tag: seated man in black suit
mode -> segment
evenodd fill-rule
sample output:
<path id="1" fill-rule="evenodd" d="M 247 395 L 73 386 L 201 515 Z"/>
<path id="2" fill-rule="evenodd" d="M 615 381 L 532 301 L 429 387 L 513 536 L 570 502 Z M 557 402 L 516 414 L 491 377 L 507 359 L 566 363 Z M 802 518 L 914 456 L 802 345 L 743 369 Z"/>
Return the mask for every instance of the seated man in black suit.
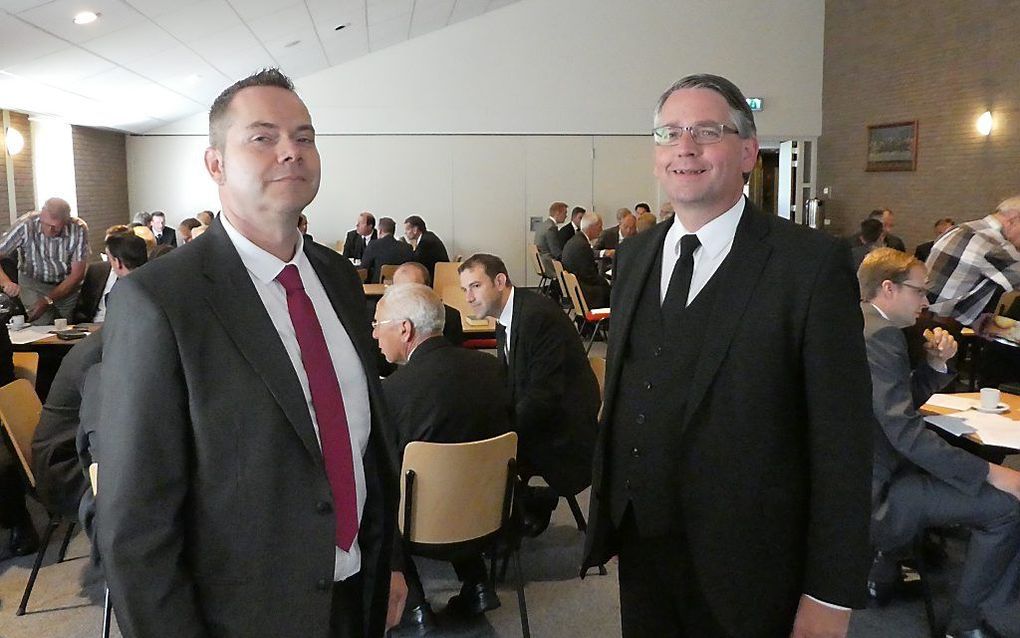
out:
<path id="1" fill-rule="evenodd" d="M 636 233 L 636 223 L 639 215 L 648 212 L 636 213 L 632 213 L 628 208 L 623 208 L 618 210 L 616 215 L 617 225 L 603 230 L 593 244 L 593 249 L 597 251 L 608 250 L 615 250 L 624 239 L 631 236 Z"/>
<path id="2" fill-rule="evenodd" d="M 443 304 L 436 293 L 426 285 L 411 283 L 391 286 L 376 307 L 373 333 L 388 362 L 398 364 L 399 369 L 383 381 L 383 389 L 390 407 L 401 454 L 407 444 L 414 441 L 454 443 L 484 440 L 510 431 L 510 409 L 502 366 L 490 355 L 453 346 L 442 335 L 444 320 Z M 451 599 L 448 608 L 455 612 L 476 614 L 497 608 L 501 603 L 489 583 L 481 555 L 473 554 L 452 562 L 462 584 L 461 593 Z M 412 559 L 407 558 L 405 569 L 408 592 L 405 616 L 421 630 L 434 626 L 434 619 Z"/>
<path id="3" fill-rule="evenodd" d="M 970 529 L 971 535 L 963 573 L 954 601 L 947 635 L 957 638 L 979 638 L 996 635 L 981 626 L 987 614 L 1016 603 L 1020 574 L 1020 472 L 993 464 L 952 445 L 927 428 L 917 408 L 954 378 L 946 364 L 956 352 L 956 341 L 940 327 L 925 333 L 926 362 L 911 370 L 903 329 L 912 325 L 927 304 L 925 283 L 928 271 L 923 263 L 907 254 L 885 246 L 868 254 L 859 270 L 865 338 L 872 380 L 874 413 L 878 426 L 875 432 L 873 481 L 872 540 L 879 552 L 869 582 L 873 594 L 882 599 L 899 577 L 898 565 L 887 554 L 909 545 L 927 526 L 961 525 Z"/>
<path id="4" fill-rule="evenodd" d="M 161 211 L 156 211 L 152 213 L 150 221 L 150 228 L 158 245 L 164 245 L 174 247 L 178 246 L 175 231 L 171 228 L 166 227 L 166 220 L 165 213 Z"/>
<path id="5" fill-rule="evenodd" d="M 884 231 L 880 220 L 869 218 L 860 223 L 860 232 L 855 235 L 851 240 L 851 254 L 853 259 L 855 272 L 859 267 L 868 253 L 884 245 Z"/>
<path id="6" fill-rule="evenodd" d="M 458 267 L 461 286 L 476 317 L 492 317 L 497 320 L 497 353 L 506 370 L 515 430 L 519 436 L 519 461 L 522 480 L 537 475 L 545 479 L 552 491 L 532 488 L 520 496 L 525 515 L 525 532 L 535 535 L 545 529 L 559 496 L 573 496 L 590 485 L 596 432 L 596 419 L 601 403 L 599 388 L 579 335 L 569 319 L 553 301 L 534 292 L 513 287 L 503 260 L 492 255 L 475 254 Z"/>
<path id="7" fill-rule="evenodd" d="M 181 244 L 185 244 L 191 241 L 193 231 L 203 225 L 196 218 L 191 217 L 183 219 L 177 229 L 177 235 L 179 236 Z"/>
<path id="8" fill-rule="evenodd" d="M 441 239 L 434 233 L 427 230 L 425 222 L 420 216 L 412 215 L 405 220 L 404 224 L 405 236 L 408 242 L 414 244 L 413 260 L 423 265 L 428 269 L 430 277 L 434 277 L 436 262 L 450 262 L 447 250 Z"/>
<path id="9" fill-rule="evenodd" d="M 580 221 L 586 212 L 584 208 L 576 205 L 571 211 L 569 223 L 565 224 L 559 228 L 550 229 L 547 233 L 547 243 L 551 254 L 554 259 L 562 260 L 562 250 L 571 237 L 579 231 L 580 227 Z"/>
<path id="10" fill-rule="evenodd" d="M 378 222 L 378 238 L 366 247 L 361 258 L 361 267 L 368 270 L 368 283 L 381 283 L 381 267 L 387 265 L 399 265 L 412 260 L 413 256 L 413 250 L 410 245 L 404 242 L 397 241 L 394 236 L 395 230 L 395 220 L 384 216 Z"/>
<path id="11" fill-rule="evenodd" d="M 147 247 L 145 241 L 130 231 L 124 232 L 116 232 L 119 227 L 111 227 L 115 232 L 106 234 L 106 261 L 89 265 L 81 291 L 72 316 L 72 323 L 99 323 L 104 321 L 106 312 L 106 297 L 112 289 L 119 277 L 125 276 L 133 270 L 147 263 Z"/>
<path id="12" fill-rule="evenodd" d="M 919 261 L 926 262 L 930 255 L 935 242 L 945 233 L 956 225 L 955 221 L 951 218 L 946 217 L 940 219 L 935 222 L 934 227 L 935 239 L 920 244 L 915 248 L 914 255 Z"/>
<path id="13" fill-rule="evenodd" d="M 432 282 L 428 272 L 423 265 L 412 261 L 401 265 L 393 275 L 393 285 L 408 284 L 418 284 L 431 287 Z M 445 317 L 444 322 L 443 335 L 447 341 L 456 346 L 462 345 L 465 340 L 461 316 L 457 309 L 444 304 Z"/>
<path id="14" fill-rule="evenodd" d="M 353 261 L 360 261 L 367 246 L 373 241 L 377 239 L 376 222 L 375 217 L 367 211 L 360 214 L 355 228 L 347 233 L 344 244 L 343 251 L 343 256 Z"/>
<path id="15" fill-rule="evenodd" d="M 601 308 L 609 306 L 610 285 L 599 271 L 591 244 L 602 232 L 602 221 L 598 214 L 591 212 L 583 216 L 580 223 L 581 231 L 573 236 L 563 248 L 562 257 L 563 268 L 576 276 L 589 308 Z M 603 254 L 609 258 L 614 254 L 615 250 L 603 250 Z"/>

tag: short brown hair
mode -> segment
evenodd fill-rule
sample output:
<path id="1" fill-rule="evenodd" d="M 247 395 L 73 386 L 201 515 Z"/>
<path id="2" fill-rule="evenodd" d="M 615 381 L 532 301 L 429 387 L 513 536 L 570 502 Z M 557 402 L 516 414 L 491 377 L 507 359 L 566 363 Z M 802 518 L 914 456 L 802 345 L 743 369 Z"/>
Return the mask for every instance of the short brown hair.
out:
<path id="1" fill-rule="evenodd" d="M 924 263 L 907 253 L 892 248 L 884 247 L 873 250 L 866 255 L 857 273 L 862 301 L 869 301 L 876 296 L 882 283 L 887 280 L 896 283 L 901 283 L 907 280 L 912 269 L 917 266 L 924 267 Z"/>
<path id="2" fill-rule="evenodd" d="M 512 285 L 507 269 L 503 260 L 496 256 L 490 254 L 478 253 L 473 255 L 459 265 L 458 269 L 458 273 L 462 273 L 467 270 L 478 267 L 482 267 L 487 277 L 494 281 L 498 274 L 503 274 L 506 278 L 506 284 Z"/>
<path id="3" fill-rule="evenodd" d="M 549 209 L 550 217 L 557 211 L 561 210 L 566 211 L 568 207 L 566 203 L 562 202 L 554 202 L 550 205 Z"/>
<path id="4" fill-rule="evenodd" d="M 209 113 L 209 142 L 211 146 L 219 150 L 223 150 L 226 117 L 230 104 L 237 93 L 246 88 L 253 87 L 278 87 L 295 93 L 293 82 L 277 68 L 265 68 L 236 82 L 222 92 L 213 103 Z"/>

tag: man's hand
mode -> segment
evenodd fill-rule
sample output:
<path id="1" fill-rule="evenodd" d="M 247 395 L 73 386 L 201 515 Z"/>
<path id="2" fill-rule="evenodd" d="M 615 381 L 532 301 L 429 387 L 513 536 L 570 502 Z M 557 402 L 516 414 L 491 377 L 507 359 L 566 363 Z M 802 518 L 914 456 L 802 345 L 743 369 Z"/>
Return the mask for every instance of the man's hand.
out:
<path id="1" fill-rule="evenodd" d="M 5 294 L 13 298 L 19 296 L 20 292 L 20 286 L 12 281 L 8 280 L 3 282 L 0 286 Z"/>
<path id="2" fill-rule="evenodd" d="M 604 250 L 603 251 L 603 257 L 608 258 L 614 257 L 615 255 L 616 249 L 606 249 Z"/>
<path id="3" fill-rule="evenodd" d="M 829 607 L 805 595 L 802 594 L 790 638 L 846 638 L 851 611 Z"/>
<path id="4" fill-rule="evenodd" d="M 387 630 L 399 624 L 404 610 L 408 591 L 405 579 L 403 573 L 398 571 L 392 571 L 391 575 L 386 626 Z"/>
<path id="5" fill-rule="evenodd" d="M 957 344 L 953 336 L 947 331 L 941 328 L 936 328 L 933 330 L 925 330 L 924 333 L 925 342 L 924 347 L 929 364 L 936 368 L 940 368 L 946 365 L 946 362 L 956 354 L 957 350 Z"/>
<path id="6" fill-rule="evenodd" d="M 986 480 L 992 486 L 1020 500 L 1020 472 L 995 464 L 989 464 L 989 472 Z"/>
<path id="7" fill-rule="evenodd" d="M 39 318 L 44 313 L 47 311 L 50 305 L 44 298 L 40 298 L 31 308 L 28 309 L 27 316 L 27 321 L 31 322 Z"/>

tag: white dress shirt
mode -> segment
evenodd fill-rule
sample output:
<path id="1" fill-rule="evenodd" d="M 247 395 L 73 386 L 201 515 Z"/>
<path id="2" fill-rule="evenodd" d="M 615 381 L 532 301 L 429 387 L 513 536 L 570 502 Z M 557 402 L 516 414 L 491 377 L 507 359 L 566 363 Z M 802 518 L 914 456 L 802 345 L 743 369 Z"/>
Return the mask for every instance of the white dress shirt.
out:
<path id="1" fill-rule="evenodd" d="M 685 305 L 689 305 L 712 277 L 731 250 L 738 224 L 745 206 L 745 198 L 741 197 L 733 207 L 704 225 L 695 233 L 701 244 L 694 252 L 694 266 L 688 298 Z M 680 241 L 683 236 L 691 233 L 683 225 L 680 217 L 676 216 L 664 239 L 660 285 L 660 303 L 664 302 L 672 274 L 679 256 Z"/>
<path id="2" fill-rule="evenodd" d="M 504 352 L 509 363 L 509 353 L 511 341 L 511 330 L 513 315 L 514 287 L 510 287 L 510 294 L 504 307 L 501 312 L 500 316 L 497 318 L 497 322 L 505 328 L 505 343 Z"/>
<path id="3" fill-rule="evenodd" d="M 319 278 L 303 252 L 303 238 L 295 228 L 296 250 L 292 260 L 286 263 L 257 246 L 233 228 L 226 216 L 220 216 L 221 220 L 229 238 L 237 250 L 283 344 L 300 383 L 317 439 L 319 428 L 312 400 L 307 374 L 302 362 L 300 349 L 288 308 L 285 289 L 275 279 L 285 266 L 291 264 L 296 266 L 307 294 L 311 301 L 323 332 L 341 390 L 351 441 L 356 487 L 358 519 L 362 518 L 366 497 L 366 484 L 363 457 L 367 448 L 371 425 L 371 417 L 366 374 L 353 343 L 328 298 Z M 341 581 L 358 573 L 361 568 L 361 555 L 359 542 L 356 538 L 349 552 L 335 547 L 334 580 Z M 302 542 L 302 539 L 288 539 L 288 542 Z"/>
<path id="4" fill-rule="evenodd" d="M 99 323 L 105 321 L 106 307 L 106 299 L 108 294 L 112 289 L 118 278 L 117 273 L 111 268 L 98 304 L 97 309 L 92 321 L 94 323 Z"/>

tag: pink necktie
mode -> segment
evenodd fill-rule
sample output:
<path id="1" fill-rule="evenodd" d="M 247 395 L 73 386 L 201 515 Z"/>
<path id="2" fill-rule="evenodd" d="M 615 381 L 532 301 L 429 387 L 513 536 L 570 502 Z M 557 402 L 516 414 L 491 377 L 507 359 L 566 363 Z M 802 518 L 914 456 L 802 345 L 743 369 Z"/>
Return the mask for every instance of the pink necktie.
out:
<path id="1" fill-rule="evenodd" d="M 358 532 L 357 498 L 351 439 L 340 387 L 324 336 L 311 300 L 306 293 L 297 266 L 287 265 L 275 279 L 286 289 L 288 309 L 294 327 L 310 389 L 327 476 L 332 490 L 336 520 L 336 545 L 348 552 Z"/>

